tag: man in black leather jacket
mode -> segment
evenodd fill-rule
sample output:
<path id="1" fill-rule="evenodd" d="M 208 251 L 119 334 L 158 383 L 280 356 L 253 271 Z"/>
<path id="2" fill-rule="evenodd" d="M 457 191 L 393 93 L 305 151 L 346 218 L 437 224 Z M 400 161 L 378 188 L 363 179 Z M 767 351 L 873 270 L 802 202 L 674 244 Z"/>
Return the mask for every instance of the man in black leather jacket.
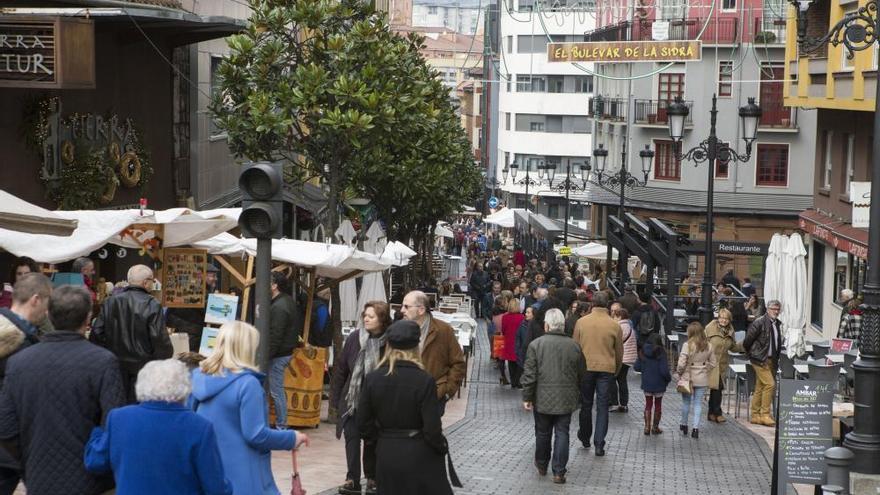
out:
<path id="1" fill-rule="evenodd" d="M 751 423 L 768 426 L 776 426 L 771 414 L 771 408 L 773 395 L 775 388 L 775 381 L 774 377 L 783 342 L 782 328 L 778 318 L 781 308 L 780 301 L 772 300 L 767 303 L 767 313 L 752 322 L 743 341 L 743 345 L 751 362 L 756 375 L 756 383 L 751 405 Z"/>
<path id="2" fill-rule="evenodd" d="M 144 265 L 135 265 L 129 269 L 127 277 L 129 284 L 124 291 L 105 300 L 99 316 L 93 323 L 90 340 L 114 353 L 119 361 L 128 404 L 136 402 L 134 387 L 138 372 L 148 362 L 152 360 L 172 358 L 173 348 L 167 331 L 161 305 L 150 293 L 155 281 L 152 270 Z"/>

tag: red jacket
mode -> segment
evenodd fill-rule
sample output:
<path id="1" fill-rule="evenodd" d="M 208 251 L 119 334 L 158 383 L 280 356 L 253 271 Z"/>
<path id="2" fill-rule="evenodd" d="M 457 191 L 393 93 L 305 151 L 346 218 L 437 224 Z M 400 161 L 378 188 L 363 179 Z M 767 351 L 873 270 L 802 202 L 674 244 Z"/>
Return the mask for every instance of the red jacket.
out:
<path id="1" fill-rule="evenodd" d="M 504 337 L 504 347 L 501 353 L 501 359 L 507 361 L 517 361 L 516 350 L 516 334 L 519 327 L 525 316 L 520 313 L 505 313 L 502 318 L 501 332 Z"/>

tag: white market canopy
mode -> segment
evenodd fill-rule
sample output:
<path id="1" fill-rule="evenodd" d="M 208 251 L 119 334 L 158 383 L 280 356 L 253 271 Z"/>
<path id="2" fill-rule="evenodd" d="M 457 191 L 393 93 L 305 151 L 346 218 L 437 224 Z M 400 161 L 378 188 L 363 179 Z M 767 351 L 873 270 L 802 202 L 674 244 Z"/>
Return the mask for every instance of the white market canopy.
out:
<path id="1" fill-rule="evenodd" d="M 131 248 L 140 248 L 140 244 L 130 237 L 120 235 L 123 231 L 137 224 L 163 224 L 163 247 L 189 246 L 196 242 L 207 239 L 236 227 L 241 209 L 237 208 L 197 211 L 184 208 L 174 208 L 160 211 L 145 210 L 142 217 L 141 210 L 85 210 L 67 211 L 59 210 L 52 213 L 62 219 L 76 221 L 77 225 L 70 236 L 64 237 L 53 235 L 24 233 L 0 228 L 0 248 L 18 256 L 29 256 L 38 262 L 59 263 L 87 255 L 108 243 Z M 152 234 L 134 232 L 135 236 Z"/>
<path id="2" fill-rule="evenodd" d="M 572 249 L 572 254 L 577 256 L 601 260 L 606 259 L 608 247 L 602 243 L 591 242 Z M 616 260 L 618 257 L 618 251 L 612 247 L 612 259 Z"/>
<path id="3" fill-rule="evenodd" d="M 63 218 L 51 211 L 32 204 L 0 189 L 0 231 L 5 230 L 35 234 L 45 234 L 59 236 L 70 236 L 77 225 L 76 221 Z"/>
<path id="4" fill-rule="evenodd" d="M 442 237 L 453 238 L 454 234 L 451 230 L 444 225 L 445 222 L 438 221 L 435 227 L 434 231 L 434 235 L 438 237 Z"/>
<path id="5" fill-rule="evenodd" d="M 321 243 L 288 239 L 277 239 L 272 241 L 272 260 L 308 268 L 315 268 L 318 276 L 335 279 L 341 278 L 353 272 L 375 272 L 390 268 L 392 262 L 377 255 L 368 253 L 343 245 Z M 193 243 L 193 247 L 205 249 L 212 255 L 222 255 L 239 256 L 244 254 L 256 256 L 257 239 L 241 239 L 227 233 L 223 233 L 208 239 Z"/>
<path id="6" fill-rule="evenodd" d="M 526 212 L 522 209 L 510 208 L 504 208 L 482 219 L 485 223 L 497 225 L 503 228 L 513 228 L 515 225 L 515 211 Z"/>

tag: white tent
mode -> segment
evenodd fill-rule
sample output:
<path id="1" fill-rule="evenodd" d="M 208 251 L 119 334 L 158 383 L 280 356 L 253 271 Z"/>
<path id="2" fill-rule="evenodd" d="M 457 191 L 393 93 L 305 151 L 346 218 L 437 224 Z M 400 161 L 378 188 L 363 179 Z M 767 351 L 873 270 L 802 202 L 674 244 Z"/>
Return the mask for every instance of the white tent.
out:
<path id="1" fill-rule="evenodd" d="M 383 277 L 381 272 L 367 274 L 363 279 L 357 301 L 357 308 L 363 308 L 366 303 L 370 301 L 377 300 L 386 301 L 386 294 Z M 385 250 L 387 241 L 385 233 L 378 222 L 373 222 L 366 234 L 367 239 L 364 245 L 366 251 L 380 257 Z"/>
<path id="2" fill-rule="evenodd" d="M 0 189 L 0 231 L 5 230 L 35 234 L 45 234 L 59 236 L 70 236 L 78 223 L 74 220 L 64 219 L 53 212 L 32 204 Z"/>
<path id="3" fill-rule="evenodd" d="M 272 260 L 288 263 L 307 268 L 315 268 L 318 276 L 334 279 L 339 278 L 354 271 L 373 272 L 389 269 L 391 263 L 376 255 L 357 250 L 355 248 L 339 245 L 287 239 L 281 239 L 272 241 Z M 226 232 L 206 240 L 194 243 L 194 247 L 207 249 L 210 254 L 235 256 L 245 254 L 256 255 L 256 239 L 239 239 Z"/>
<path id="4" fill-rule="evenodd" d="M 601 260 L 606 259 L 608 247 L 602 243 L 591 242 L 572 249 L 572 254 L 577 256 Z M 612 247 L 612 259 L 616 260 L 618 257 L 618 251 Z"/>
<path id="5" fill-rule="evenodd" d="M 454 233 L 440 222 L 437 222 L 434 231 L 435 236 L 440 237 L 454 238 Z"/>
<path id="6" fill-rule="evenodd" d="M 78 226 L 69 237 L 40 234 L 31 234 L 0 229 L 0 248 L 18 256 L 28 256 L 39 262 L 58 263 L 87 255 L 107 243 L 134 248 L 140 247 L 137 241 L 129 236 L 120 234 L 134 224 L 164 224 L 163 247 L 187 246 L 235 228 L 241 210 L 236 208 L 204 211 L 200 212 L 183 208 L 176 208 L 161 211 L 146 210 L 142 215 L 140 210 L 96 210 L 56 211 L 52 213 L 63 219 L 75 220 Z M 131 231 L 132 235 L 141 239 L 152 235 L 147 228 L 142 231 Z"/>
<path id="7" fill-rule="evenodd" d="M 508 208 L 504 208 L 484 218 L 483 221 L 489 224 L 497 225 L 504 228 L 513 228 L 515 225 L 515 213 L 517 210 L 522 211 L 526 211 L 521 209 Z"/>
<path id="8" fill-rule="evenodd" d="M 340 300 L 340 317 L 342 322 L 356 322 L 359 318 L 359 313 L 357 303 L 357 290 L 355 278 L 351 278 L 341 282 L 339 286 Z M 350 220 L 345 219 L 341 224 L 335 233 L 336 237 L 347 246 L 352 246 L 357 234 Z"/>
<path id="9" fill-rule="evenodd" d="M 392 241 L 386 245 L 381 257 L 382 259 L 390 261 L 395 266 L 405 266 L 409 263 L 409 259 L 417 254 L 417 253 L 408 246 L 398 241 Z"/>

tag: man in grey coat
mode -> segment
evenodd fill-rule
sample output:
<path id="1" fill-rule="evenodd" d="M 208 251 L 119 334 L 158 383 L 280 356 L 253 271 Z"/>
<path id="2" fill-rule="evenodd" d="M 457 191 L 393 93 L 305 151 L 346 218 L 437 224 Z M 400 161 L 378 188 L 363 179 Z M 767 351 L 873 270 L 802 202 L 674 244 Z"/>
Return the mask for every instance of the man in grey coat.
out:
<path id="1" fill-rule="evenodd" d="M 569 432 L 572 413 L 579 408 L 580 400 L 579 385 L 586 375 L 586 364 L 584 356 L 576 342 L 564 333 L 565 318 L 561 311 L 555 308 L 547 311 L 544 320 L 545 334 L 532 342 L 527 349 L 524 373 L 522 379 L 524 409 L 534 411 L 536 439 L 535 465 L 540 475 L 546 475 L 548 465 L 551 461 L 551 435 L 556 434 L 552 450 L 553 483 L 561 484 L 566 482 L 565 474 L 569 455 Z"/>

